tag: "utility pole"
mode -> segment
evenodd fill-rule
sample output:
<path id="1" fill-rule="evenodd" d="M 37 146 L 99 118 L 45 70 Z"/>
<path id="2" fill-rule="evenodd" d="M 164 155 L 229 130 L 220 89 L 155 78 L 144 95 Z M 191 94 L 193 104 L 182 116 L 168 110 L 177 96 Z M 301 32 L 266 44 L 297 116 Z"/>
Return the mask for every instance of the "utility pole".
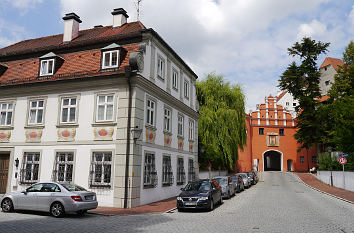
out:
<path id="1" fill-rule="evenodd" d="M 140 11 L 140 3 L 143 1 L 141 0 L 137 0 L 134 2 L 137 12 L 137 21 L 139 21 Z"/>

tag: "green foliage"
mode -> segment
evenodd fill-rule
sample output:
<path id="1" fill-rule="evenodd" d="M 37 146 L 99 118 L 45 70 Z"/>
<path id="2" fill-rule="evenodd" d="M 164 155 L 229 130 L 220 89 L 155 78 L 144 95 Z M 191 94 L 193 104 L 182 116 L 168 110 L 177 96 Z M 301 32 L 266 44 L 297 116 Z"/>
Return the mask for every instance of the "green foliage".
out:
<path id="1" fill-rule="evenodd" d="M 325 170 L 339 171 L 343 169 L 341 164 L 339 163 L 338 158 L 337 156 L 331 156 L 330 153 L 326 152 L 318 154 L 318 158 L 319 162 L 318 165 L 319 170 L 320 170 L 327 171 Z M 347 163 L 345 166 L 345 170 L 348 171 L 353 171 L 354 169 L 354 154 L 348 154 L 350 155 L 346 157 L 347 159 Z"/>
<path id="2" fill-rule="evenodd" d="M 239 85 L 231 85 L 223 80 L 223 76 L 212 73 L 203 80 L 196 83 L 197 91 L 197 95 L 200 107 L 199 110 L 201 117 L 198 124 L 199 129 L 199 144 L 205 148 L 205 152 L 201 153 L 199 160 L 202 166 L 206 166 L 209 160 L 211 162 L 213 167 L 218 168 L 218 167 L 232 169 L 238 158 L 238 148 L 244 146 L 246 142 L 245 108 L 244 99 L 245 98 L 241 88 Z"/>
<path id="3" fill-rule="evenodd" d="M 302 39 L 301 43 L 297 42 L 290 48 L 288 50 L 289 55 L 300 58 L 300 65 L 293 61 L 283 73 L 279 81 L 279 86 L 282 91 L 287 90 L 299 103 L 295 110 L 299 113 L 297 119 L 298 120 L 296 125 L 297 131 L 295 135 L 296 140 L 301 144 L 301 148 L 309 149 L 314 143 L 320 142 L 322 137 L 321 126 L 321 120 L 318 113 L 317 115 L 319 101 L 315 100 L 321 96 L 319 87 L 320 73 L 317 67 L 316 62 L 320 54 L 326 53 L 329 43 L 316 42 L 316 41 L 306 37 Z"/>

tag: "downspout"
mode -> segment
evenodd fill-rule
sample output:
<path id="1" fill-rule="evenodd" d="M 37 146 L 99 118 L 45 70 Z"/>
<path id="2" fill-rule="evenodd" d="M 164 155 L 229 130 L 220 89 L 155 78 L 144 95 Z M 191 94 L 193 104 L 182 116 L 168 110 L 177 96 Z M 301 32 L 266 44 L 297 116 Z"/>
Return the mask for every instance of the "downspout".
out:
<path id="1" fill-rule="evenodd" d="M 129 188 L 128 190 L 129 180 L 129 170 L 130 150 L 130 138 L 131 132 L 130 134 L 131 128 L 131 122 L 132 102 L 132 96 L 131 77 L 131 69 L 128 65 L 128 67 L 125 67 L 125 72 L 128 84 L 128 112 L 127 129 L 127 133 L 126 152 L 125 171 L 125 177 L 124 196 L 124 208 L 128 208 L 128 196 Z"/>

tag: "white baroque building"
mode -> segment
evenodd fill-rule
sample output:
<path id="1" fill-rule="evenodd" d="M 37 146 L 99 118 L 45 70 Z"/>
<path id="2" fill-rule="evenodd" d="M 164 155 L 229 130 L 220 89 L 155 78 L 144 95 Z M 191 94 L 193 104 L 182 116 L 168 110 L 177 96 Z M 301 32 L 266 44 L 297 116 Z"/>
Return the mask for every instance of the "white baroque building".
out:
<path id="1" fill-rule="evenodd" d="M 49 181 L 73 182 L 97 193 L 100 206 L 125 207 L 129 208 L 176 196 L 184 184 L 198 176 L 198 105 L 195 85 L 197 76 L 165 41 L 152 29 L 148 29 L 140 22 L 127 22 L 128 15 L 123 8 L 113 9 L 113 26 L 96 26 L 91 29 L 79 30 L 80 17 L 73 13 L 64 15 L 64 33 L 57 35 L 23 41 L 0 49 L 0 193 L 23 190 L 33 183 Z M 136 137 L 133 132 L 143 132 Z"/>

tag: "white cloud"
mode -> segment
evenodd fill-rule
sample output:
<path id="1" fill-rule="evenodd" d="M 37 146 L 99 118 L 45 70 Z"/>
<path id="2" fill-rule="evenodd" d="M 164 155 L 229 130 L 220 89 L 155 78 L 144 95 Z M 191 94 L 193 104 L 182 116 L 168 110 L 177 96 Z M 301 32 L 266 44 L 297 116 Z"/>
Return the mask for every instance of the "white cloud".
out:
<path id="1" fill-rule="evenodd" d="M 44 0 L 6 0 L 6 2 L 11 3 L 13 7 L 14 7 L 21 9 L 25 9 L 32 8 L 38 3 L 40 3 Z"/>
<path id="2" fill-rule="evenodd" d="M 315 19 L 309 24 L 301 24 L 299 27 L 299 32 L 297 37 L 298 39 L 299 40 L 304 37 L 306 36 L 307 37 L 322 36 L 327 33 L 327 28 L 326 24 L 324 24 Z"/>

